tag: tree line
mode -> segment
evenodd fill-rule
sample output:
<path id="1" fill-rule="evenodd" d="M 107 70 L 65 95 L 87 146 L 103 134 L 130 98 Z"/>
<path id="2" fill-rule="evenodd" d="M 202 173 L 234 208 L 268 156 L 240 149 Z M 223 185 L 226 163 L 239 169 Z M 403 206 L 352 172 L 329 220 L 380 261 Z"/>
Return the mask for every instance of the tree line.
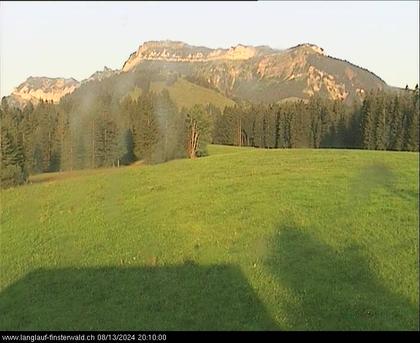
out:
<path id="1" fill-rule="evenodd" d="M 120 99 L 100 87 L 87 96 L 81 92 L 65 97 L 57 104 L 41 101 L 35 106 L 29 104 L 23 109 L 10 107 L 3 98 L 0 109 L 1 131 L 1 183 L 3 187 L 24 183 L 30 174 L 58 171 L 126 165 L 139 160 L 149 163 L 158 163 L 184 157 L 193 158 L 206 155 L 206 147 L 208 143 L 267 148 L 353 148 L 362 149 L 419 151 L 419 89 L 390 93 L 380 90 L 369 92 L 362 102 L 347 106 L 339 101 L 334 101 L 315 96 L 306 101 L 265 104 L 239 103 L 222 111 L 212 105 L 197 105 L 189 109 L 178 109 L 166 90 L 157 94 L 149 91 L 146 85 L 137 97 L 126 96 Z"/>
<path id="2" fill-rule="evenodd" d="M 340 101 L 334 101 L 317 97 L 312 97 L 306 102 L 302 101 L 279 104 L 259 105 L 252 104 L 238 105 L 226 108 L 223 112 L 216 115 L 213 142 L 218 144 L 222 144 L 268 148 L 350 148 L 380 150 L 396 150 L 419 151 L 419 98 L 418 87 L 413 91 L 408 90 L 398 93 L 388 93 L 381 90 L 368 93 L 361 104 L 356 103 L 352 106 L 346 106 Z"/>

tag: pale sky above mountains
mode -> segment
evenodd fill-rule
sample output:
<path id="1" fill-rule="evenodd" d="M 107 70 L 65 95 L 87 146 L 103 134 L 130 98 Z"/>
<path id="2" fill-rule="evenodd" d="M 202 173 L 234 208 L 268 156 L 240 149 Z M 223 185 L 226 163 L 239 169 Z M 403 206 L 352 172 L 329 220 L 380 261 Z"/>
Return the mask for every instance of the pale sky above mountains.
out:
<path id="1" fill-rule="evenodd" d="M 328 55 L 348 60 L 375 73 L 390 85 L 404 87 L 407 83 L 411 88 L 419 81 L 419 1 L 331 2 L 297 1 L 290 2 L 282 1 L 236 2 L 56 2 L 0 2 L 0 96 L 7 95 L 29 76 L 73 77 L 80 81 L 106 65 L 114 69 L 121 68 L 124 62 L 144 41 L 169 39 L 212 48 L 227 48 L 238 44 L 255 45 L 268 45 L 274 48 L 287 48 L 305 42 L 313 43 L 323 48 Z"/>

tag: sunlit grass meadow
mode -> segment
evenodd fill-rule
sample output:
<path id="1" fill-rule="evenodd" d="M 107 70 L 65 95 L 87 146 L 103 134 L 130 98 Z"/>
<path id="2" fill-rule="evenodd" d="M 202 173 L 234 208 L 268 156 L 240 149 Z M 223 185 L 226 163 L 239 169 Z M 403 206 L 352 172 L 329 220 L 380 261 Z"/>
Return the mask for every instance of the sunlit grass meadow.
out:
<path id="1" fill-rule="evenodd" d="M 162 164 L 65 173 L 43 174 L 31 178 L 31 184 L 1 191 L 0 330 L 27 330 L 41 329 L 232 330 L 415 330 L 419 328 L 419 247 L 418 232 L 419 180 L 419 153 L 312 149 L 271 150 L 210 146 L 209 156 L 195 160 L 177 160 Z"/>

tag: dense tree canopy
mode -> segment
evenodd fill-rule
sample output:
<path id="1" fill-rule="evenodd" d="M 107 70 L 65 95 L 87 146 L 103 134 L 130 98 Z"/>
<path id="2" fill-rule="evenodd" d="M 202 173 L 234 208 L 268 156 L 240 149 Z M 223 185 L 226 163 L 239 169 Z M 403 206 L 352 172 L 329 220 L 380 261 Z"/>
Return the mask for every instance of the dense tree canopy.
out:
<path id="1" fill-rule="evenodd" d="M 268 148 L 357 148 L 377 150 L 396 150 L 419 151 L 419 94 L 418 89 L 413 91 L 408 90 L 401 93 L 387 93 L 383 91 L 371 91 L 364 99 L 361 105 L 345 106 L 342 102 L 313 97 L 307 102 L 301 101 L 267 105 L 234 106 L 225 108 L 224 113 L 215 113 L 215 130 L 212 141 L 219 144 L 240 145 Z"/>

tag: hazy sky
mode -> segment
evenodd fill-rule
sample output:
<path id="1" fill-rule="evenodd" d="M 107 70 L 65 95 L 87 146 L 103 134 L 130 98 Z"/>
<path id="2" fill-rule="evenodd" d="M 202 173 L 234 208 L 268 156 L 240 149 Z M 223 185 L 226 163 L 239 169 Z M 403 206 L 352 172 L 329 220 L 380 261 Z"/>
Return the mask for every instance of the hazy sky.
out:
<path id="1" fill-rule="evenodd" d="M 419 78 L 419 1 L 349 2 L 338 1 L 310 2 L 263 1 L 258 2 L 161 2 L 0 2 L 0 70 L 1 74 L 0 93 L 5 96 L 29 76 L 72 77 L 81 80 L 104 67 L 121 68 L 125 59 L 145 41 L 166 39 L 179 40 L 195 45 L 226 48 L 237 44 L 266 45 L 276 48 L 286 48 L 305 42 L 317 44 L 325 50 L 327 54 L 344 59 L 373 71 L 390 85 L 414 87 Z"/>

